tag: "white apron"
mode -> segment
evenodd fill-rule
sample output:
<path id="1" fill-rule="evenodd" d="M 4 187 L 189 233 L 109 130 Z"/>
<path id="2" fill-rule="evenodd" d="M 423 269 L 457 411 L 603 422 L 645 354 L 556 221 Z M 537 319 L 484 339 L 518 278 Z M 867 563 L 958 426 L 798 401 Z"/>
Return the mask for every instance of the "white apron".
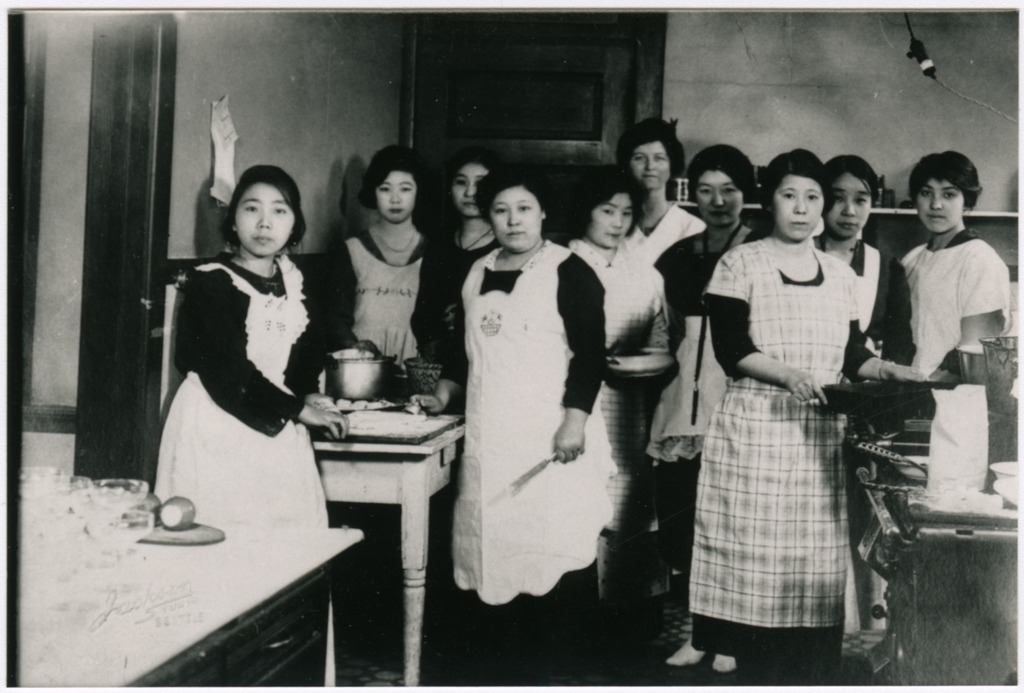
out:
<path id="1" fill-rule="evenodd" d="M 707 228 L 704 221 L 673 204 L 648 236 L 646 236 L 637 224 L 621 243 L 636 257 L 652 267 L 665 250 L 680 240 L 700 233 Z"/>
<path id="2" fill-rule="evenodd" d="M 214 403 L 195 372 L 190 372 L 174 397 L 161 440 L 155 492 L 163 501 L 173 496 L 185 496 L 196 504 L 196 522 L 219 527 L 235 524 L 281 528 L 327 527 L 326 503 L 308 432 L 304 425 L 289 421 L 277 436 L 270 437 L 249 427 Z M 258 292 L 250 283 L 223 265 L 214 263 L 197 266 L 197 271 L 224 271 L 231 277 L 234 287 L 251 298 L 246 320 L 247 356 L 267 379 L 285 392 L 284 375 L 291 349 L 309 322 L 302 300 L 302 273 L 285 257 L 279 259 L 287 296 L 278 297 Z"/>
<path id="3" fill-rule="evenodd" d="M 419 278 L 422 258 L 403 266 L 391 265 L 372 255 L 358 238 L 346 240 L 356 278 L 356 290 L 353 331 L 359 340 L 372 340 L 385 355 L 394 355 L 398 366 L 404 369 L 404 360 L 417 356 L 416 341 L 410 326 L 419 286 Z"/>
<path id="4" fill-rule="evenodd" d="M 880 266 L 881 262 L 879 250 L 863 243 L 861 245 L 864 251 L 864 268 L 863 275 L 857 277 L 855 286 L 858 310 L 858 323 L 862 332 L 866 332 L 870 325 L 879 286 Z M 869 336 L 866 341 L 866 346 L 873 351 L 877 349 Z"/>
<path id="5" fill-rule="evenodd" d="M 553 437 L 563 418 L 562 400 L 570 357 L 563 321 L 557 309 L 558 265 L 570 255 L 569 249 L 548 243 L 526 264 L 510 295 L 498 290 L 479 295 L 485 267 L 493 268 L 498 249 L 473 264 L 462 293 L 466 315 L 466 346 L 469 362 L 466 441 L 454 514 L 453 549 L 455 579 L 460 588 L 476 590 L 483 602 L 502 605 L 521 593 L 542 596 L 552 589 L 564 573 L 585 567 L 595 561 L 599 532 L 613 517 L 606 484 L 614 469 L 600 406 L 595 406 L 585 428 L 585 453 L 569 464 L 552 463 L 513 497 L 506 492 L 512 481 L 553 453 Z"/>

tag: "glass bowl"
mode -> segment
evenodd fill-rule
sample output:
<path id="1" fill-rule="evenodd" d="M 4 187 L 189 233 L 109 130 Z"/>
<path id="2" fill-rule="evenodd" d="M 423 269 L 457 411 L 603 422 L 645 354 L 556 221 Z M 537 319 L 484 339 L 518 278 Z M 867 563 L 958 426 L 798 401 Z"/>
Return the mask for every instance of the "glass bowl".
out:
<path id="1" fill-rule="evenodd" d="M 149 492 L 149 486 L 146 481 L 131 479 L 112 478 L 94 480 L 90 494 L 91 498 L 94 503 L 114 511 L 118 510 L 122 513 L 133 508 L 143 502 Z"/>

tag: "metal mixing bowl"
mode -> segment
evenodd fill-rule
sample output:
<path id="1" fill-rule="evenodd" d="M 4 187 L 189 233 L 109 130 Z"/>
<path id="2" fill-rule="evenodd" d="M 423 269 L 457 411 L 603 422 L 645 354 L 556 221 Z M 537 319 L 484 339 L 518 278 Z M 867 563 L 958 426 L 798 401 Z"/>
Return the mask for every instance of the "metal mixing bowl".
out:
<path id="1" fill-rule="evenodd" d="M 326 368 L 326 392 L 333 397 L 354 400 L 368 400 L 377 399 L 383 396 L 388 386 L 393 373 L 395 356 L 386 356 L 377 358 L 339 359 L 333 358 L 329 359 Z"/>

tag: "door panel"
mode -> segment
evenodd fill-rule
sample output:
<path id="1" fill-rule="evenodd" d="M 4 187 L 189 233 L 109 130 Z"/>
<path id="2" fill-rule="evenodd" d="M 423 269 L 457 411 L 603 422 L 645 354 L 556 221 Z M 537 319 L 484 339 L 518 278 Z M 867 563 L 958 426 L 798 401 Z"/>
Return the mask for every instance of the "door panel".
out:
<path id="1" fill-rule="evenodd" d="M 429 16 L 416 20 L 412 123 L 413 144 L 437 170 L 460 148 L 476 144 L 496 150 L 505 161 L 538 168 L 547 175 L 553 193 L 544 232 L 561 241 L 568 232 L 565 215 L 572 191 L 587 167 L 615 162 L 615 146 L 622 131 L 637 119 L 660 114 L 664 45 L 664 14 L 492 14 Z"/>
<path id="2" fill-rule="evenodd" d="M 160 432 L 159 403 L 162 311 L 164 287 L 162 267 L 166 261 L 170 160 L 173 120 L 175 34 L 173 18 L 166 15 L 126 15 L 97 21 L 95 29 L 87 188 L 75 463 L 76 473 L 92 477 L 130 477 L 153 481 Z"/>

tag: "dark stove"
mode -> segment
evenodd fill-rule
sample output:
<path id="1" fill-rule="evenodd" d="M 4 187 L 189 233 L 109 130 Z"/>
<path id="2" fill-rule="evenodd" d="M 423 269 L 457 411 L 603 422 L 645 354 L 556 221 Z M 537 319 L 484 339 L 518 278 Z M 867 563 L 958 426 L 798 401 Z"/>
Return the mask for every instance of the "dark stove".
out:
<path id="1" fill-rule="evenodd" d="M 858 548 L 860 556 L 887 581 L 885 603 L 873 606 L 873 616 L 887 619 L 885 638 L 870 652 L 878 683 L 901 685 L 1004 685 L 1016 683 L 1017 651 L 1017 508 L 960 509 L 954 512 L 936 506 L 926 493 L 926 480 L 909 480 L 892 463 L 892 454 L 927 456 L 934 402 L 930 390 L 952 386 L 933 383 L 849 383 L 825 388 L 829 409 L 848 415 L 847 440 L 852 450 L 845 458 L 855 466 L 858 485 L 870 503 L 870 518 Z M 1016 428 L 990 418 L 990 449 L 1013 455 L 999 459 L 1016 459 Z"/>

